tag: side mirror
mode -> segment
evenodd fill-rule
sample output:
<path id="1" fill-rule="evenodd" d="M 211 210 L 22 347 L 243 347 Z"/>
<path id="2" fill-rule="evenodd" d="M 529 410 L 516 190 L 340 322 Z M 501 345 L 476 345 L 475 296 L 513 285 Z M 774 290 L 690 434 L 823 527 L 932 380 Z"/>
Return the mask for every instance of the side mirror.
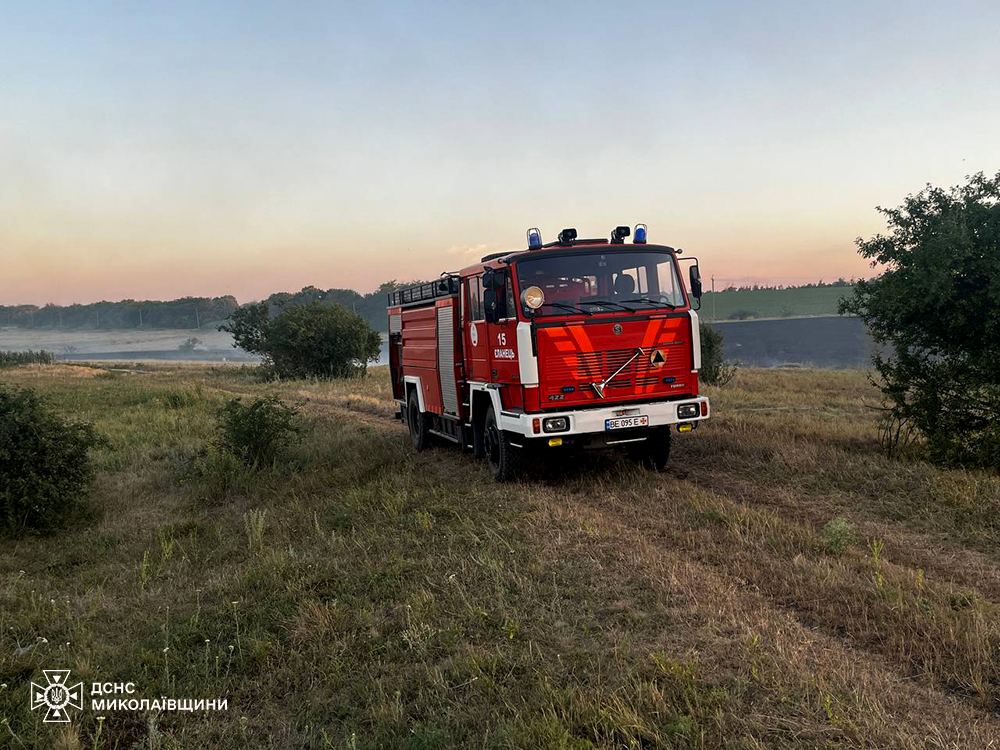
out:
<path id="1" fill-rule="evenodd" d="M 504 273 L 491 268 L 486 268 L 482 276 L 482 285 L 485 290 L 496 290 L 503 287 L 504 283 Z"/>
<path id="2" fill-rule="evenodd" d="M 483 292 L 484 316 L 487 323 L 495 324 L 499 321 L 498 292 L 494 289 L 487 288 Z"/>
<path id="3" fill-rule="evenodd" d="M 690 290 L 693 297 L 700 300 L 702 296 L 702 282 L 698 265 L 692 265 L 689 270 L 690 284 Z"/>

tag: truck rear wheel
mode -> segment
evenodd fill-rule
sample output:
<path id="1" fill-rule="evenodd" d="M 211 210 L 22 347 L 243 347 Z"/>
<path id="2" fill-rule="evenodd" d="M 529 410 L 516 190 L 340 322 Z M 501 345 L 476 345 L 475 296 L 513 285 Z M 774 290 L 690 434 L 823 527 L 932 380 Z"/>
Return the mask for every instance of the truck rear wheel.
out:
<path id="1" fill-rule="evenodd" d="M 521 449 L 511 444 L 508 433 L 501 429 L 492 406 L 487 411 L 484 426 L 484 444 L 487 461 L 496 480 L 502 482 L 516 481 L 522 475 L 524 458 Z"/>
<path id="2" fill-rule="evenodd" d="M 660 472 L 664 471 L 668 465 L 671 447 L 671 433 L 669 427 L 651 433 L 645 441 L 633 445 L 628 452 L 631 457 L 649 470 Z"/>
<path id="3" fill-rule="evenodd" d="M 424 450 L 427 446 L 430 438 L 428 420 L 425 414 L 420 411 L 416 389 L 410 392 L 407 409 L 407 423 L 412 444 L 415 450 L 419 452 Z"/>

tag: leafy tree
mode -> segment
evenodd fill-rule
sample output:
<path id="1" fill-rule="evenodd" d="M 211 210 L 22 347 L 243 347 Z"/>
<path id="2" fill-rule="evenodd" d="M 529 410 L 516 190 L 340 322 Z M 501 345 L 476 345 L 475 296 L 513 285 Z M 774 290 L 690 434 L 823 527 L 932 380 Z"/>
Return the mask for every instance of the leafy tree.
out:
<path id="1" fill-rule="evenodd" d="M 234 335 L 234 345 L 262 356 L 278 377 L 287 378 L 314 377 L 345 377 L 365 371 L 368 362 L 378 360 L 382 337 L 360 316 L 338 304 L 326 306 L 317 301 L 307 305 L 291 305 L 271 319 L 266 301 L 246 306 L 236 311 L 229 323 L 219 328 Z"/>
<path id="2" fill-rule="evenodd" d="M 941 462 L 1000 467 L 1000 173 L 989 179 L 979 172 L 964 184 L 947 190 L 930 186 L 916 195 L 909 195 L 899 208 L 878 210 L 886 217 L 889 233 L 858 241 L 859 254 L 886 268 L 876 279 L 857 281 L 852 297 L 842 300 L 839 311 L 861 317 L 877 342 L 888 345 L 889 352 L 875 356 L 874 362 L 888 407 L 883 436 L 890 451 L 912 427 L 924 435 L 932 458 Z"/>
<path id="3" fill-rule="evenodd" d="M 234 347 L 241 348 L 248 352 L 257 354 L 266 357 L 266 340 L 271 317 L 268 306 L 266 302 L 245 304 L 234 311 L 227 323 L 219 326 L 217 330 L 229 332 L 234 338 Z"/>
<path id="4" fill-rule="evenodd" d="M 88 451 L 102 442 L 90 423 L 67 423 L 50 409 L 33 390 L 0 387 L 0 533 L 17 535 L 27 530 L 49 531 L 61 525 L 77 510 L 88 492 L 95 475 Z"/>

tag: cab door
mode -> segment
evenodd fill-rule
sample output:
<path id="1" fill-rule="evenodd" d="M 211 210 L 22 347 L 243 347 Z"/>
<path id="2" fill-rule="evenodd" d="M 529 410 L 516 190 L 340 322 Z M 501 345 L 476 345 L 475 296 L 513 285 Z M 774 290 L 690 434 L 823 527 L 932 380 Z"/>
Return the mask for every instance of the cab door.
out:
<path id="1" fill-rule="evenodd" d="M 489 334 L 484 312 L 481 278 L 475 275 L 463 278 L 462 304 L 463 312 L 463 341 L 468 369 L 467 380 L 477 382 L 490 382 Z"/>
<path id="2" fill-rule="evenodd" d="M 489 339 L 490 374 L 492 382 L 505 383 L 519 383 L 519 368 L 517 344 L 517 312 L 509 270 L 505 269 L 501 271 L 494 271 L 495 278 L 503 280 L 503 287 L 496 289 L 497 316 L 487 325 Z"/>

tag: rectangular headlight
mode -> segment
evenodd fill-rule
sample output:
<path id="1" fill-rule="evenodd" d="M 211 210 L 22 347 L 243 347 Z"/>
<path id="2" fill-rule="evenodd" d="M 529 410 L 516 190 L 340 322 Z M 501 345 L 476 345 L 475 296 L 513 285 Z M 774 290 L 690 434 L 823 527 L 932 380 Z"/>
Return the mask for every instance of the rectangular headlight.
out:
<path id="1" fill-rule="evenodd" d="M 547 433 L 562 432 L 569 429 L 569 417 L 550 417 L 543 420 L 543 430 Z"/>
<path id="2" fill-rule="evenodd" d="M 698 404 L 684 404 L 677 407 L 677 416 L 681 419 L 687 419 L 699 416 L 699 408 Z"/>

